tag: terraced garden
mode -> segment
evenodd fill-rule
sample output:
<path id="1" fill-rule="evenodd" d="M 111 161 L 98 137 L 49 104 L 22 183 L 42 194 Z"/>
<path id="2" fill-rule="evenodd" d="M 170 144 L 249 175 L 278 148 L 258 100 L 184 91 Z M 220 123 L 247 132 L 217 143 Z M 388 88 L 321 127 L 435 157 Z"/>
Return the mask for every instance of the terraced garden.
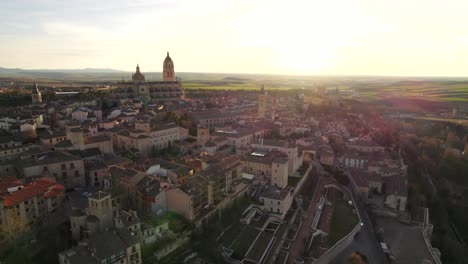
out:
<path id="1" fill-rule="evenodd" d="M 261 261 L 263 256 L 265 255 L 268 248 L 271 244 L 274 238 L 275 237 L 271 234 L 266 232 L 261 232 L 254 244 L 248 252 L 246 257 L 251 260 L 256 261 L 257 263 Z"/>
<path id="2" fill-rule="evenodd" d="M 328 238 L 328 245 L 331 246 L 333 245 L 350 232 L 355 227 L 359 220 L 355 213 L 353 211 L 353 207 L 347 204 L 347 202 L 343 200 L 337 200 L 334 205 L 334 211 L 331 219 L 330 226 L 331 231 Z"/>

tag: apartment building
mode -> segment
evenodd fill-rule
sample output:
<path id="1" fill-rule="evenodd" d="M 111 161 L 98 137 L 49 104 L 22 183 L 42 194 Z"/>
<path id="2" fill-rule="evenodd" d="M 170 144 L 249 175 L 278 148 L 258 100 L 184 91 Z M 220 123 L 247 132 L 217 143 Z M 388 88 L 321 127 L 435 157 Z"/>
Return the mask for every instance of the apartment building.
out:
<path id="1" fill-rule="evenodd" d="M 277 150 L 256 150 L 242 157 L 242 163 L 244 172 L 256 175 L 261 175 L 270 178 L 270 184 L 277 187 L 281 188 L 285 188 L 288 183 L 288 167 L 289 161 L 287 155 Z"/>
<path id="2" fill-rule="evenodd" d="M 18 232 L 30 229 L 44 222 L 50 214 L 60 208 L 64 199 L 64 185 L 58 184 L 53 178 L 41 178 L 23 185 L 19 180 L 11 181 L 8 185 L 9 187 L 0 194 L 0 230 L 14 232 Z M 6 182 L 0 182 L 0 185 L 5 186 Z"/>
<path id="3" fill-rule="evenodd" d="M 141 246 L 137 236 L 125 229 L 107 231 L 93 235 L 89 239 L 82 242 L 77 246 L 59 253 L 59 264 L 81 264 L 85 263 L 90 264 L 142 264 L 141 251 Z"/>

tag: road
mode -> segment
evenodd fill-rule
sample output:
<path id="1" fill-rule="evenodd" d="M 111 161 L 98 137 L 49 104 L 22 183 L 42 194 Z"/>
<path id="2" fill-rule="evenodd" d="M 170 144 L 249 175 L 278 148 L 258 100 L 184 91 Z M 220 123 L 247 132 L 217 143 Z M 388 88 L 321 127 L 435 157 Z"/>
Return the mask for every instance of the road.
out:
<path id="1" fill-rule="evenodd" d="M 360 231 L 355 237 L 354 241 L 337 256 L 334 261 L 330 262 L 330 264 L 343 264 L 347 263 L 347 260 L 352 253 L 357 251 L 361 253 L 367 257 L 369 264 L 384 264 L 388 263 L 388 261 L 380 246 L 380 244 L 377 239 L 372 223 L 365 208 L 361 201 L 355 196 L 355 201 L 357 202 L 356 207 L 359 212 L 361 216 L 363 225 Z"/>

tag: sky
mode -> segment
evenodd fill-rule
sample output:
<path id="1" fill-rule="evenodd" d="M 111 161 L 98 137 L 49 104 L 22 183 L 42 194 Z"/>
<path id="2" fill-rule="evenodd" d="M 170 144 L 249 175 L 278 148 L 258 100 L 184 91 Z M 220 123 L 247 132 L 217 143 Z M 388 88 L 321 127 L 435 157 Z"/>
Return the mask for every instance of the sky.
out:
<path id="1" fill-rule="evenodd" d="M 137 62 L 143 72 L 162 72 L 162 64 L 168 50 L 174 62 L 175 71 L 186 72 L 259 73 L 310 75 L 379 75 L 402 76 L 468 76 L 468 0 L 292 0 L 171 0 L 73 0 L 0 0 L 0 67 L 34 69 L 56 69 L 107 68 L 134 71 Z"/>

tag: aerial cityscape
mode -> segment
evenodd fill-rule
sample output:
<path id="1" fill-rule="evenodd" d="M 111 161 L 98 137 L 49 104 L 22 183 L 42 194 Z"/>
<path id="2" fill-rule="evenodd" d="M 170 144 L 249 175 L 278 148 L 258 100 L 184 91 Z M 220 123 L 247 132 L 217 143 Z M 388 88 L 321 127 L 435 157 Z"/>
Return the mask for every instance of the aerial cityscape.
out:
<path id="1" fill-rule="evenodd" d="M 0 263 L 103 264 L 119 263 L 134 264 L 216 264 L 468 264 L 468 104 L 468 65 L 466 61 L 468 38 L 458 35 L 468 30 L 467 3 L 455 1 L 427 3 L 423 13 L 412 3 L 401 1 L 375 3 L 363 0 L 319 2 L 295 0 L 281 3 L 265 1 L 155 1 L 24 1 L 0 2 L 0 14 L 5 18 L 0 25 L 0 238 Z M 326 18 L 332 13 L 340 18 L 332 22 Z M 434 28 L 428 33 L 422 25 Z"/>

